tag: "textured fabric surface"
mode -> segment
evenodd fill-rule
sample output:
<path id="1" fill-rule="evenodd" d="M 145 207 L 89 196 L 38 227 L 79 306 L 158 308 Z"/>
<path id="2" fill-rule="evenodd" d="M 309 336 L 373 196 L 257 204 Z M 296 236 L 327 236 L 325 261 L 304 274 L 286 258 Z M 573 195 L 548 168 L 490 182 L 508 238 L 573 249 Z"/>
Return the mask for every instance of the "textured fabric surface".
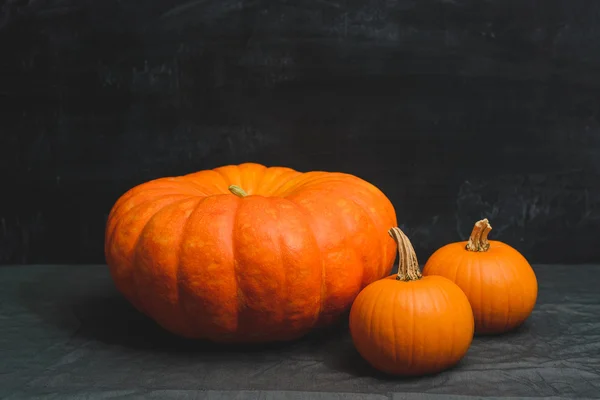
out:
<path id="1" fill-rule="evenodd" d="M 344 323 L 292 343 L 255 347 L 222 346 L 184 340 L 171 336 L 132 308 L 114 289 L 106 266 L 0 266 L 0 399 L 275 399 L 424 400 L 535 398 L 561 399 L 572 398 L 600 398 L 600 265 L 541 265 L 535 267 L 540 287 L 538 302 L 531 318 L 517 332 L 495 337 L 476 337 L 466 357 L 454 368 L 436 376 L 408 379 L 386 377 L 372 370 L 355 351 Z"/>

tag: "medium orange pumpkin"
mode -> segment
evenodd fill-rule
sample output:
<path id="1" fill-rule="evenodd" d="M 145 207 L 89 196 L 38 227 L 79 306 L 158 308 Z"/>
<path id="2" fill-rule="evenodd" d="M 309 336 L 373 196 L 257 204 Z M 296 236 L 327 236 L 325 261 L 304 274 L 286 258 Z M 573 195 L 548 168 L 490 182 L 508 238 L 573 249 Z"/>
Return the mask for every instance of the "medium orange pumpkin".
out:
<path id="1" fill-rule="evenodd" d="M 395 209 L 385 195 L 373 185 L 355 176 L 343 173 L 315 172 L 302 173 L 285 167 L 266 167 L 260 164 L 246 163 L 221 167 L 178 177 L 163 178 L 144 183 L 128 191 L 116 202 L 108 218 L 105 240 L 105 256 L 116 286 L 133 305 L 166 329 L 181 336 L 224 342 L 258 342 L 290 340 L 300 337 L 312 329 L 334 321 L 347 311 L 355 297 L 365 285 L 390 273 L 395 259 L 394 242 L 384 231 L 396 221 Z"/>
<path id="2" fill-rule="evenodd" d="M 531 266 L 522 254 L 512 247 L 499 241 L 488 240 L 488 235 L 492 228 L 487 218 L 477 222 L 468 241 L 457 242 L 446 245 L 434 252 L 425 265 L 423 271 L 425 276 L 440 275 L 450 279 L 463 289 L 469 300 L 474 312 L 476 334 L 496 334 L 509 331 L 521 325 L 531 314 L 536 302 L 538 289 L 536 276 Z"/>
<path id="3" fill-rule="evenodd" d="M 408 238 L 399 228 L 394 228 L 389 231 L 396 241 L 400 255 L 400 263 L 397 276 L 393 275 L 370 284 L 359 293 L 351 308 L 349 323 L 352 339 L 357 350 L 365 360 L 378 370 L 389 374 L 411 376 L 430 374 L 440 372 L 458 363 L 466 354 L 471 344 L 474 332 L 473 314 L 468 299 L 458 286 L 446 278 L 439 276 L 422 277 L 414 250 Z"/>

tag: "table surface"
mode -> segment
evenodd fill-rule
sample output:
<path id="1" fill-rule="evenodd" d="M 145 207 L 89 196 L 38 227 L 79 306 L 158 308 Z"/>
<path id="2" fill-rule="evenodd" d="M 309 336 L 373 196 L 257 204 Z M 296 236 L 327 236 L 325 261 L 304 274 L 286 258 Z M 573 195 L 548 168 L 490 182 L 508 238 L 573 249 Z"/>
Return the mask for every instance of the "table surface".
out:
<path id="1" fill-rule="evenodd" d="M 529 320 L 515 332 L 496 337 L 475 337 L 467 356 L 454 368 L 434 376 L 408 379 L 382 376 L 370 368 L 354 349 L 345 323 L 308 336 L 296 342 L 258 347 L 223 346 L 181 339 L 168 334 L 130 306 L 114 289 L 106 266 L 0 266 L 0 398 L 5 399 L 227 399 L 408 399 L 517 398 L 600 398 L 600 265 L 534 265 L 540 286 L 537 306 Z"/>

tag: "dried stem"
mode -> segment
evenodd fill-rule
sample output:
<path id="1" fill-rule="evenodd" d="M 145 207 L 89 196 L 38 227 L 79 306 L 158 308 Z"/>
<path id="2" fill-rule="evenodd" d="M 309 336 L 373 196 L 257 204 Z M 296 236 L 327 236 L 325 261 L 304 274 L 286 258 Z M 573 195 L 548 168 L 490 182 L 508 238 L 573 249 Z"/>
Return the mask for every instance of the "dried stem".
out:
<path id="1" fill-rule="evenodd" d="M 398 227 L 393 227 L 388 232 L 392 238 L 396 241 L 398 247 L 399 257 L 399 268 L 396 280 L 409 281 L 414 281 L 420 279 L 422 276 L 414 249 L 409 239 Z"/>
<path id="2" fill-rule="evenodd" d="M 475 223 L 473 230 L 466 246 L 466 250 L 476 252 L 484 252 L 488 250 L 490 246 L 488 239 L 488 235 L 492 228 L 489 223 L 488 219 L 483 219 Z"/>

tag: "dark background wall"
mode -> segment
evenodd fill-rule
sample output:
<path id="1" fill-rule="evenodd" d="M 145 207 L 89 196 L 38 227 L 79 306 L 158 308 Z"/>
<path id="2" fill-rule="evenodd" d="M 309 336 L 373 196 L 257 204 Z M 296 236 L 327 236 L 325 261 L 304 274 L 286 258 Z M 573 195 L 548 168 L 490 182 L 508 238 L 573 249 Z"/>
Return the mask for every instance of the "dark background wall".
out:
<path id="1" fill-rule="evenodd" d="M 336 170 L 355 174 L 379 186 L 396 205 L 399 221 L 413 240 L 422 262 L 440 245 L 467 237 L 475 219 L 489 217 L 494 227 L 493 237 L 517 247 L 533 262 L 600 262 L 599 238 L 600 214 L 600 1 L 486 1 L 216 0 L 76 0 L 5 0 L 0 5 L 0 263 L 102 263 L 104 223 L 114 201 L 129 188 L 148 179 L 247 161 L 289 166 L 301 170 Z"/>

